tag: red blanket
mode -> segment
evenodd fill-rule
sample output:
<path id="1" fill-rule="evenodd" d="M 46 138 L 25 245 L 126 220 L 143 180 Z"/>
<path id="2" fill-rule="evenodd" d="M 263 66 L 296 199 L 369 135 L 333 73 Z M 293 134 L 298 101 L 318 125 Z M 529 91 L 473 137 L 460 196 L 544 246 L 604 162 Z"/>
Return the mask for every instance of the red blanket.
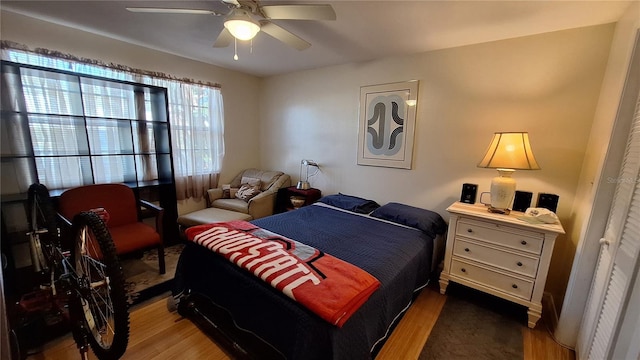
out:
<path id="1" fill-rule="evenodd" d="M 378 280 L 360 268 L 306 245 L 263 229 L 244 221 L 208 224 L 188 228 L 185 232 L 189 240 L 206 247 L 253 274 L 309 309 L 328 322 L 341 327 L 349 318 L 369 297 L 380 285 Z"/>

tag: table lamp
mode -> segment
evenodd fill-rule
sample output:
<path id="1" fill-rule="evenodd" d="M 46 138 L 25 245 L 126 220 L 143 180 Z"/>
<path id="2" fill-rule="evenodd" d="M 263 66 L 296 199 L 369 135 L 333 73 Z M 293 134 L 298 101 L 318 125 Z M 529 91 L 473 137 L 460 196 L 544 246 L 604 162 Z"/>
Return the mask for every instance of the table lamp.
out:
<path id="1" fill-rule="evenodd" d="M 319 168 L 318 164 L 312 160 L 301 159 L 300 175 L 300 179 L 297 184 L 296 189 L 307 190 L 311 188 L 310 184 L 308 180 L 310 175 L 309 174 L 309 167 L 311 166 Z"/>
<path id="2" fill-rule="evenodd" d="M 492 179 L 490 192 L 491 196 L 491 204 L 489 208 L 489 212 L 504 213 L 508 214 L 510 211 L 509 207 L 514 197 L 516 186 L 515 180 L 511 177 L 515 170 L 538 170 L 540 167 L 534 157 L 529 140 L 528 132 L 496 132 L 483 158 L 478 165 L 478 167 L 485 168 L 496 168 L 500 175 Z"/>

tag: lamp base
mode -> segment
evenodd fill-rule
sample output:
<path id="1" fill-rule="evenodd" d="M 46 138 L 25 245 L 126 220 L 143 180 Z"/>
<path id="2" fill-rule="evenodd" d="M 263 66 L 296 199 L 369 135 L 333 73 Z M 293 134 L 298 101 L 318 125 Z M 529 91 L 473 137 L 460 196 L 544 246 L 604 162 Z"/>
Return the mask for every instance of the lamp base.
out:
<path id="1" fill-rule="evenodd" d="M 500 214 L 509 215 L 510 213 L 510 209 L 505 209 L 495 208 L 491 206 L 488 206 L 488 211 L 492 213 L 496 213 Z"/>
<path id="2" fill-rule="evenodd" d="M 502 210 L 508 210 L 515 195 L 516 183 L 514 179 L 510 176 L 516 171 L 512 169 L 505 169 L 499 168 L 497 170 L 500 175 L 492 179 L 490 191 L 491 195 L 491 208 Z"/>
<path id="3" fill-rule="evenodd" d="M 310 189 L 310 183 L 307 181 L 299 181 L 297 184 L 296 188 L 300 190 L 306 190 Z"/>

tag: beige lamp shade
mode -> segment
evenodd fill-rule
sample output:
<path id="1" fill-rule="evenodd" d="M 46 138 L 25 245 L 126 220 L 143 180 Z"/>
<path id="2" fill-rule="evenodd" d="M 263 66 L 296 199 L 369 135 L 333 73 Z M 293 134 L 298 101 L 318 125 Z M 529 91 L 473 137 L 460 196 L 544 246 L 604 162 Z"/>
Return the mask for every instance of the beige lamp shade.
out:
<path id="1" fill-rule="evenodd" d="M 487 168 L 494 168 L 498 170 L 499 176 L 492 179 L 491 186 L 491 205 L 488 211 L 502 213 L 509 213 L 509 208 L 514 197 L 516 186 L 515 180 L 511 177 L 515 170 L 535 170 L 540 168 L 532 153 L 531 146 L 529 140 L 528 133 L 524 132 L 503 132 L 499 133 L 495 133 L 483 159 L 479 162 L 478 167 Z"/>
<path id="2" fill-rule="evenodd" d="M 478 167 L 487 168 L 496 168 L 520 170 L 538 170 L 540 168 L 533 154 L 529 140 L 528 132 L 497 132 L 494 136 L 483 158 L 478 165 Z"/>

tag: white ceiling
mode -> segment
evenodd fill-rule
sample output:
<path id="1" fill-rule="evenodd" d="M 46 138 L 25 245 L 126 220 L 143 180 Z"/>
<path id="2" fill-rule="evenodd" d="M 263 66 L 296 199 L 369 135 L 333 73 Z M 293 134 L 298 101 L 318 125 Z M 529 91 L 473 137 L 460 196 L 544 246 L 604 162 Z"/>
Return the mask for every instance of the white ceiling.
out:
<path id="1" fill-rule="evenodd" d="M 384 57 L 408 54 L 574 28 L 616 22 L 631 2 L 625 1 L 433 1 L 283 1 L 263 0 L 261 4 L 318 3 L 330 3 L 337 14 L 337 21 L 309 21 L 279 20 L 274 22 L 310 42 L 313 46 L 303 51 L 297 51 L 261 32 L 253 41 L 252 54 L 250 42 L 238 42 L 239 61 L 233 61 L 233 44 L 227 48 L 213 48 L 212 44 L 223 27 L 223 17 L 208 15 L 132 13 L 124 9 L 131 6 L 209 9 L 227 13 L 228 9 L 220 0 L 198 1 L 12 1 L 2 0 L 0 5 L 2 9 L 30 16 L 204 62 L 260 76 L 265 76 L 344 63 L 368 61 Z"/>

